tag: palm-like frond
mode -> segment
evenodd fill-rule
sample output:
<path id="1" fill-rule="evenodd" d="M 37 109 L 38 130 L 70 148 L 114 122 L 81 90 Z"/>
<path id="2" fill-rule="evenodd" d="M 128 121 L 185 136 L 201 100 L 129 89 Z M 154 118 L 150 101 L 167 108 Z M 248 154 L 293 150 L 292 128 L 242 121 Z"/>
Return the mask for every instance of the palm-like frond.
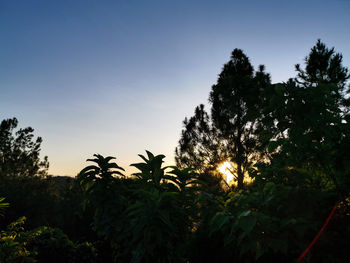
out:
<path id="1" fill-rule="evenodd" d="M 93 154 L 97 158 L 91 159 L 87 159 L 87 161 L 93 162 L 98 165 L 90 165 L 82 169 L 78 175 L 79 180 L 81 185 L 85 185 L 85 190 L 90 190 L 93 186 L 95 181 L 103 179 L 103 180 L 107 180 L 116 176 L 120 176 L 124 177 L 125 175 L 120 171 L 126 171 L 114 162 L 109 162 L 112 160 L 117 158 L 111 156 L 105 157 L 99 154 Z"/>
<path id="2" fill-rule="evenodd" d="M 5 198 L 4 197 L 0 197 L 0 215 L 3 216 L 3 210 L 9 206 L 9 203 L 4 202 Z"/>

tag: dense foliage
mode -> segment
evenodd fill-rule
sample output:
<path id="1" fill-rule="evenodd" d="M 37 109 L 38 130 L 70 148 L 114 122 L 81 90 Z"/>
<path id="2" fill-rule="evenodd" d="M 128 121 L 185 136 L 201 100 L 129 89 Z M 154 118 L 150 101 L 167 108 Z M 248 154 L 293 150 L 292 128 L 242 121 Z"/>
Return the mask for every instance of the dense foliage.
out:
<path id="1" fill-rule="evenodd" d="M 177 166 L 163 167 L 164 155 L 155 155 L 148 151 L 140 156 L 142 162 L 130 164 L 139 171 L 127 176 L 124 169 L 117 164 L 114 157 L 96 154 L 75 178 L 53 177 L 47 174 L 48 158 L 40 159 L 41 137 L 35 139 L 31 127 L 15 131 L 18 122 L 15 118 L 4 120 L 0 127 L 0 262 L 212 262 L 295 262 L 322 228 L 324 230 L 303 259 L 306 262 L 348 262 L 347 251 L 350 229 L 350 108 L 348 80 L 350 76 L 347 68 L 342 65 L 342 56 L 318 41 L 305 60 L 305 68 L 296 64 L 297 77 L 282 83 L 272 84 L 262 65 L 256 72 L 243 50 L 235 49 L 209 93 L 210 113 L 206 112 L 203 105 L 196 107 L 194 116 L 184 121 L 184 126 L 176 153 Z M 230 171 L 238 184 L 227 184 L 217 167 L 225 161 L 232 165 Z M 323 226 L 333 207 L 335 211 L 327 226 Z M 250 183 L 245 182 L 245 176 L 250 176 Z"/>
<path id="2" fill-rule="evenodd" d="M 14 132 L 18 125 L 18 121 L 16 118 L 3 120 L 0 125 L 0 175 L 3 174 L 14 176 L 23 176 L 46 175 L 49 164 L 46 156 L 43 161 L 39 157 L 42 139 L 39 137 L 34 140 L 33 129 L 30 127 L 24 128 Z"/>

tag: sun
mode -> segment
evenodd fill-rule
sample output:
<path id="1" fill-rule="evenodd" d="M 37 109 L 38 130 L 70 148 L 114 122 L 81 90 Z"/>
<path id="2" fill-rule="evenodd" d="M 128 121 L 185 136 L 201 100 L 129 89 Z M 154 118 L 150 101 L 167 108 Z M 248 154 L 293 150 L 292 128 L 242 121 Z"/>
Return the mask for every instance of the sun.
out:
<path id="1" fill-rule="evenodd" d="M 217 168 L 219 171 L 224 177 L 224 178 L 228 185 L 237 185 L 237 166 L 235 163 L 227 161 L 226 161 L 217 167 L 219 168 Z M 248 171 L 245 171 L 244 174 L 244 178 L 243 180 L 245 184 L 249 184 L 253 182 L 255 180 L 249 176 Z"/>
<path id="2" fill-rule="evenodd" d="M 233 182 L 234 176 L 234 168 L 232 164 L 230 162 L 226 161 L 218 167 L 218 170 L 222 173 L 225 178 L 225 181 L 229 184 L 231 184 Z"/>

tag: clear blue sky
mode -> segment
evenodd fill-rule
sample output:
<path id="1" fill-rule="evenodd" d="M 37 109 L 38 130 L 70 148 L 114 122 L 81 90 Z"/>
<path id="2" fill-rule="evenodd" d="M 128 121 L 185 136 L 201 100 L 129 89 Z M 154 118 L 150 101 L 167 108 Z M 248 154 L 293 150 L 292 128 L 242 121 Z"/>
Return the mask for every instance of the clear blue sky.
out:
<path id="1" fill-rule="evenodd" d="M 50 163 L 50 173 L 57 175 L 74 175 L 86 165 L 85 160 L 95 153 L 116 156 L 118 164 L 131 171 L 128 164 L 140 161 L 137 155 L 147 149 L 156 154 L 165 154 L 167 164 L 173 164 L 174 150 L 181 133 L 183 119 L 192 115 L 196 105 L 207 102 L 209 91 L 233 49 L 240 48 L 244 50 L 255 67 L 263 63 L 275 83 L 295 76 L 294 64 L 301 63 L 318 38 L 344 55 L 344 66 L 350 66 L 350 0 L 340 0 L 218 1 L 188 0 L 184 1 L 82 0 L 31 1 L 0 0 L 0 120 L 16 116 L 21 127 L 33 126 L 36 135 L 43 137 L 42 154 L 48 155 Z"/>

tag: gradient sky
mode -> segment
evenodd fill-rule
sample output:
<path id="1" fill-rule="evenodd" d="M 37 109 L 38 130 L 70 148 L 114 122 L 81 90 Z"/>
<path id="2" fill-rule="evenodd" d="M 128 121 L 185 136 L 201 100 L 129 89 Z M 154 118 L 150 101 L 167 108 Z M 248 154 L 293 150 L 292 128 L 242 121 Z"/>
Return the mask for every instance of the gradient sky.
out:
<path id="1" fill-rule="evenodd" d="M 174 151 L 181 133 L 183 119 L 192 115 L 195 107 L 201 103 L 207 103 L 208 95 L 224 63 L 228 61 L 231 51 L 235 48 L 243 49 L 255 67 L 263 63 L 275 83 L 295 76 L 294 64 L 301 63 L 318 38 L 344 55 L 344 66 L 350 66 L 350 0 L 239 1 L 174 1 L 151 1 L 63 0 L 51 1 L 21 0 L 0 0 L 0 119 L 18 117 L 20 127 L 33 126 L 36 135 L 43 137 L 42 154 L 49 157 L 51 174 L 75 176 L 86 164 L 85 160 L 95 153 L 117 156 L 117 163 L 131 172 L 129 164 L 141 160 L 137 155 L 147 149 L 156 154 L 166 154 L 166 164 L 173 164 Z"/>

